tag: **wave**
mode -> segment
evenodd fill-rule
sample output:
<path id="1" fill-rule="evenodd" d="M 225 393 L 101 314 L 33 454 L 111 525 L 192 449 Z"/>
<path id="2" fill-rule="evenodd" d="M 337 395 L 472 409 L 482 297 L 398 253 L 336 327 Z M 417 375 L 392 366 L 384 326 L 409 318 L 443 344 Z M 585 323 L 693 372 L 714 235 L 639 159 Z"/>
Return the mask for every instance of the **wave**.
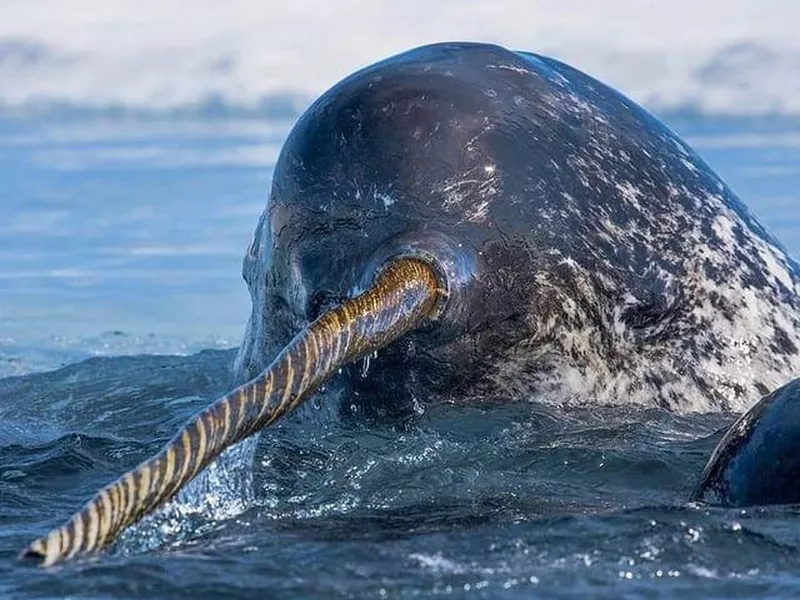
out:
<path id="1" fill-rule="evenodd" d="M 393 3 L 386 0 L 352 0 L 334 5 L 317 0 L 300 0 L 286 5 L 230 0 L 224 4 L 199 0 L 190 6 L 179 0 L 163 0 L 156 6 L 121 0 L 99 10 L 94 0 L 77 0 L 62 8 L 44 0 L 9 0 L 3 10 L 14 17 L 0 22 L 0 111 L 5 113 L 78 112 L 288 117 L 295 115 L 316 95 L 355 69 L 413 46 L 441 40 L 468 39 L 488 41 L 557 57 L 610 83 L 655 112 L 688 112 L 718 115 L 800 115 L 800 40 L 795 33 L 788 0 L 711 0 L 701 4 L 688 0 L 654 4 L 635 0 L 622 0 L 612 5 L 575 0 L 443 0 L 434 4 L 421 0 Z"/>

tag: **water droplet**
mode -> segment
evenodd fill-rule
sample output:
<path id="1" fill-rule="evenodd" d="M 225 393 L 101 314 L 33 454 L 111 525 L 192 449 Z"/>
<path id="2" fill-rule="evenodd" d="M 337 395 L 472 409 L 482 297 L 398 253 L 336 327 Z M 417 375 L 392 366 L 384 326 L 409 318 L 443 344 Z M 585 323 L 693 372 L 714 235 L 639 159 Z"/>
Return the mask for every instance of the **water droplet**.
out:
<path id="1" fill-rule="evenodd" d="M 365 378 L 367 377 L 370 366 L 371 355 L 366 355 L 362 360 L 361 372 L 360 373 L 361 378 Z"/>

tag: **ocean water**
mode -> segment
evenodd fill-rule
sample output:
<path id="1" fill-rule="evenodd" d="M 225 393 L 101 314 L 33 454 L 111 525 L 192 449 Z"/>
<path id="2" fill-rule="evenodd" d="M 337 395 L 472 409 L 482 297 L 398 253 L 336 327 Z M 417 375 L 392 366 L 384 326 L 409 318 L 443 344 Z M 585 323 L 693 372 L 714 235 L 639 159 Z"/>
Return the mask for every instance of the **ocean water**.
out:
<path id="1" fill-rule="evenodd" d="M 478 39 L 551 54 L 608 81 L 661 116 L 705 157 L 794 256 L 800 258 L 800 41 L 796 34 L 798 10 L 791 0 L 680 0 L 657 4 L 632 0 L 601 4 L 575 0 L 441 0 L 258 3 L 245 0 L 183 2 L 4 0 L 0 3 L 0 598 L 333 598 L 522 598 L 793 597 L 800 582 L 798 507 L 723 509 L 687 503 L 692 487 L 732 414 L 672 414 L 658 409 L 585 407 L 555 410 L 526 397 L 500 406 L 433 406 L 411 421 L 377 424 L 341 418 L 326 393 L 259 439 L 253 471 L 254 499 L 242 513 L 225 512 L 239 500 L 236 491 L 217 489 L 218 506 L 162 513 L 134 528 L 107 552 L 46 571 L 16 561 L 25 544 L 62 522 L 98 489 L 157 450 L 190 415 L 230 389 L 232 361 L 250 309 L 240 262 L 265 203 L 280 144 L 308 100 L 357 67 L 417 44 L 444 39 Z"/>
<path id="2" fill-rule="evenodd" d="M 4 217 L 0 223 L 0 374 L 22 373 L 89 356 L 137 352 L 170 353 L 238 345 L 249 308 L 249 297 L 241 279 L 241 260 L 268 195 L 272 165 L 290 121 L 203 121 L 67 118 L 62 115 L 54 119 L 0 121 L 0 199 Z"/>

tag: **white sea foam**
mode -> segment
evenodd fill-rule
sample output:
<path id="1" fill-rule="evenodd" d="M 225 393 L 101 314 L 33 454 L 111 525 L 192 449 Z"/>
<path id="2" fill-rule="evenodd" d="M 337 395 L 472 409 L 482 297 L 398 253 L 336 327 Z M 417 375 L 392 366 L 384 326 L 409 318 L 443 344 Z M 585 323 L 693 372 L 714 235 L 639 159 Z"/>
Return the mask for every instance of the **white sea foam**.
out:
<path id="1" fill-rule="evenodd" d="M 357 67 L 422 43 L 456 39 L 482 40 L 556 56 L 614 85 L 649 108 L 661 111 L 686 109 L 718 114 L 800 114 L 800 36 L 796 32 L 800 6 L 795 0 L 675 0 L 671 2 L 568 0 L 407 0 L 403 3 L 380 0 L 261 2 L 254 0 L 194 0 L 4 0 L 0 8 L 0 105 L 14 109 L 59 105 L 92 109 L 114 107 L 142 111 L 167 111 L 201 106 L 238 110 L 295 112 L 311 98 Z"/>

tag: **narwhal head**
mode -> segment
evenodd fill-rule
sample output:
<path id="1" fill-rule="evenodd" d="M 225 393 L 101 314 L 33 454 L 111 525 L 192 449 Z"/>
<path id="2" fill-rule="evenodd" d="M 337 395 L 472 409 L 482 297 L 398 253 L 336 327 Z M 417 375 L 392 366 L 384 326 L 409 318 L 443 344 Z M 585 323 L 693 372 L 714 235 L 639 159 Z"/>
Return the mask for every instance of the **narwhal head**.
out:
<path id="1" fill-rule="evenodd" d="M 313 105 L 297 123 L 285 143 L 275 169 L 269 201 L 244 260 L 243 274 L 252 295 L 253 311 L 238 362 L 239 377 L 245 381 L 261 371 L 297 332 L 328 308 L 366 288 L 382 266 L 393 257 L 412 256 L 426 261 L 437 273 L 446 292 L 438 318 L 370 357 L 368 371 L 361 363 L 346 367 L 337 381 L 346 387 L 348 403 L 369 405 L 378 411 L 390 413 L 449 395 L 463 397 L 465 388 L 474 389 L 494 360 L 499 337 L 512 342 L 523 333 L 524 303 L 519 299 L 531 290 L 524 277 L 529 260 L 521 243 L 515 244 L 513 223 L 505 236 L 496 217 L 502 214 L 504 175 L 516 168 L 517 156 L 503 156 L 513 145 L 499 126 L 501 102 L 487 98 L 483 82 L 470 80 L 473 67 L 457 77 L 440 65 L 434 71 L 410 57 L 381 63 L 340 83 Z M 495 47 L 475 46 L 476 61 L 491 62 L 493 52 L 506 60 L 511 53 Z M 446 51 L 437 53 L 442 61 L 454 61 Z"/>

